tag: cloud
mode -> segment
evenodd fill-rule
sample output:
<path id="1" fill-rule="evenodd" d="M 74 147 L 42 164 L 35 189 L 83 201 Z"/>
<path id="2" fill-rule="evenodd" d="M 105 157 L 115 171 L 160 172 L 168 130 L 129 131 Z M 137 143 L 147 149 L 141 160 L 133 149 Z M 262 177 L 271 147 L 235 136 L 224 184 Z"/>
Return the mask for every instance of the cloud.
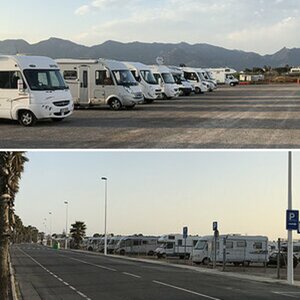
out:
<path id="1" fill-rule="evenodd" d="M 90 6 L 88 5 L 84 5 L 80 7 L 77 9 L 76 8 L 75 15 L 84 15 L 90 12 Z"/>

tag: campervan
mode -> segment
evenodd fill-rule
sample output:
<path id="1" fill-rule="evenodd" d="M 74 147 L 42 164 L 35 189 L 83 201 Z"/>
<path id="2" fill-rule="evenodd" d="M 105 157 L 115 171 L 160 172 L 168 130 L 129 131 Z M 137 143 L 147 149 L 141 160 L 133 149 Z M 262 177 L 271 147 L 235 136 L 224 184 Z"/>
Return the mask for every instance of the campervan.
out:
<path id="1" fill-rule="evenodd" d="M 129 69 L 132 73 L 134 77 L 139 84 L 143 94 L 146 103 L 151 103 L 155 100 L 161 97 L 162 91 L 162 90 L 154 76 L 150 68 L 144 64 L 137 62 L 124 62 L 124 63 Z"/>
<path id="2" fill-rule="evenodd" d="M 14 56 L 0 55 L 0 118 L 18 120 L 24 126 L 33 126 L 37 120 L 50 118 L 54 121 L 60 121 L 72 114 L 74 108 L 71 94 L 60 73 L 57 63 L 51 59 L 46 57 L 19 55 Z"/>
<path id="3" fill-rule="evenodd" d="M 197 68 L 195 69 L 199 77 L 202 82 L 202 83 L 206 85 L 209 92 L 212 92 L 216 88 L 215 84 L 210 81 L 208 81 L 205 77 L 203 73 L 205 73 L 203 69 Z"/>
<path id="4" fill-rule="evenodd" d="M 158 243 L 159 245 L 155 251 L 155 255 L 159 258 L 164 258 L 168 256 L 174 257 L 178 257 L 183 258 L 188 257 L 192 254 L 193 250 L 193 249 L 197 243 L 200 237 L 198 236 L 189 236 L 185 239 L 182 234 L 166 234 L 168 235 L 163 235 L 158 239 Z"/>
<path id="5" fill-rule="evenodd" d="M 121 236 L 114 236 L 110 238 L 110 240 L 107 245 L 107 253 L 112 254 L 116 251 L 115 250 L 117 244 L 120 240 L 123 237 Z"/>
<path id="6" fill-rule="evenodd" d="M 209 72 L 205 69 L 198 69 L 201 74 L 201 78 L 207 82 L 209 83 L 211 90 L 212 91 L 216 89 L 217 89 L 217 81 L 212 78 Z"/>
<path id="7" fill-rule="evenodd" d="M 195 93 L 198 94 L 206 92 L 209 90 L 210 86 L 208 83 L 202 81 L 196 69 L 187 67 L 183 67 L 185 68 L 182 68 L 184 76 L 185 79 L 189 82 L 194 85 L 195 89 Z"/>
<path id="8" fill-rule="evenodd" d="M 202 263 L 204 264 L 208 264 L 212 261 L 215 261 L 215 254 L 216 256 L 216 262 L 222 262 L 225 260 L 226 263 L 232 263 L 236 265 L 242 264 L 247 265 L 251 263 L 267 263 L 268 259 L 268 238 L 264 236 L 253 236 L 231 235 L 220 235 L 216 241 L 216 253 L 215 250 L 215 236 L 206 236 L 201 238 L 196 245 L 193 252 L 191 259 L 194 263 L 198 264 Z"/>
<path id="9" fill-rule="evenodd" d="M 170 99 L 175 98 L 179 96 L 179 90 L 177 85 L 168 67 L 161 65 L 155 65 L 150 67 L 157 81 L 161 87 L 162 89 L 162 97 L 165 99 Z"/>
<path id="10" fill-rule="evenodd" d="M 174 66 L 168 66 L 169 70 L 170 68 L 171 74 L 172 74 L 176 84 L 178 85 L 180 96 L 189 96 L 194 90 L 194 86 L 185 79 L 183 75 L 183 70 L 182 72 L 181 68 Z"/>
<path id="11" fill-rule="evenodd" d="M 138 254 L 153 255 L 155 250 L 157 247 L 157 237 L 137 236 L 127 236 L 122 238 L 121 238 L 116 246 L 115 251 L 115 253 L 121 255 L 134 254 Z"/>
<path id="12" fill-rule="evenodd" d="M 207 70 L 212 74 L 212 77 L 216 80 L 218 84 L 226 84 L 232 86 L 238 85 L 239 84 L 239 80 L 234 77 L 234 73 L 235 75 L 237 72 L 236 70 L 228 68 L 211 68 Z"/>
<path id="13" fill-rule="evenodd" d="M 75 106 L 92 106 L 109 105 L 114 110 L 119 110 L 125 107 L 129 109 L 134 108 L 136 104 L 145 102 L 141 89 L 126 65 L 121 62 L 112 60 L 100 59 L 57 59 L 56 61 L 60 67 L 64 78 L 70 89 L 74 102 Z"/>
<path id="14" fill-rule="evenodd" d="M 87 239 L 85 243 L 85 248 L 89 251 L 100 251 L 100 246 L 103 241 L 104 237 L 91 237 Z"/>

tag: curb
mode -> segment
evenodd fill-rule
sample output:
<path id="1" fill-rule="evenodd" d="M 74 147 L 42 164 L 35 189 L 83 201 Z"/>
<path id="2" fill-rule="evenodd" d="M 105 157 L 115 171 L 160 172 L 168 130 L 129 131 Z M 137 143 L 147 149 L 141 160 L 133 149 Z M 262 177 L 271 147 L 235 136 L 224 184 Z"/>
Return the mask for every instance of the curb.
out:
<path id="1" fill-rule="evenodd" d="M 19 300 L 19 298 L 17 292 L 16 281 L 14 269 L 13 269 L 11 261 L 11 256 L 9 252 L 8 259 L 9 268 L 10 278 L 10 282 L 12 298 L 14 300 Z"/>
<path id="2" fill-rule="evenodd" d="M 253 275 L 249 275 L 238 273 L 229 272 L 225 272 L 217 270 L 207 269 L 202 269 L 198 267 L 193 266 L 181 265 L 160 261 L 156 261 L 147 259 L 137 258 L 115 255 L 107 255 L 107 257 L 118 259 L 122 259 L 132 261 L 143 262 L 160 265 L 176 267 L 177 268 L 195 271 L 201 273 L 221 276 L 234 278 L 238 279 L 242 279 L 266 283 L 275 283 L 285 285 L 290 285 L 286 280 L 282 280 L 264 277 Z M 76 252 L 98 256 L 104 256 L 104 254 L 81 250 L 67 249 L 73 252 Z M 300 282 L 293 282 L 295 284 L 291 286 L 300 287 Z"/>

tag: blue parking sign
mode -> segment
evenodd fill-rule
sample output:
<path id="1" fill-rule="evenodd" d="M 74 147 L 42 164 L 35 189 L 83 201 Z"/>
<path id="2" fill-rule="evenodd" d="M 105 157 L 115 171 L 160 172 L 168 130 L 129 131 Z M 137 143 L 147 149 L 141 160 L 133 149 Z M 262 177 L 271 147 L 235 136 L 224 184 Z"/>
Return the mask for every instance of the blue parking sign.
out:
<path id="1" fill-rule="evenodd" d="M 295 210 L 287 210 L 286 215 L 286 229 L 289 230 L 298 230 L 299 222 L 299 211 Z"/>

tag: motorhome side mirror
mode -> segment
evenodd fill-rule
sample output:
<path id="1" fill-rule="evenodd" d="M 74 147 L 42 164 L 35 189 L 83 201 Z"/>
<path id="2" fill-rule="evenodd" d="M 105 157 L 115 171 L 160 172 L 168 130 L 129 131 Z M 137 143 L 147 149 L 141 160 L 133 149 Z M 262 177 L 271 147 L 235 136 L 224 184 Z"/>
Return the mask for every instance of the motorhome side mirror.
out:
<path id="1" fill-rule="evenodd" d="M 17 84 L 18 91 L 22 93 L 23 91 L 24 93 L 24 83 L 22 79 L 18 79 Z"/>

